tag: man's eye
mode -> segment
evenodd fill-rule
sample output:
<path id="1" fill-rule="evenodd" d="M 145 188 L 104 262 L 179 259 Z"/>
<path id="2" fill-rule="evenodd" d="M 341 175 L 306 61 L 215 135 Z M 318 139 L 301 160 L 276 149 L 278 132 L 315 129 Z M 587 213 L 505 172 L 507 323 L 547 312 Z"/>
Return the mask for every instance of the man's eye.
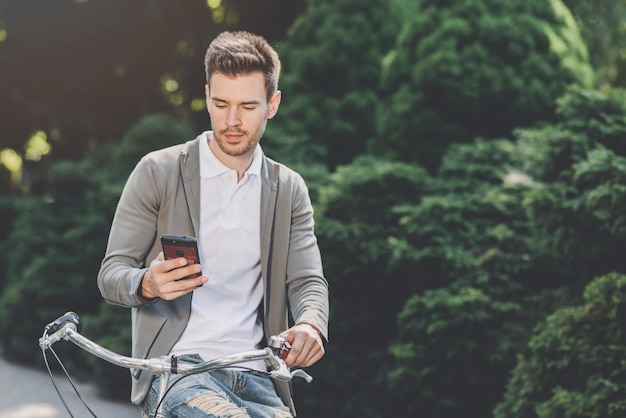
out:
<path id="1" fill-rule="evenodd" d="M 215 107 L 218 107 L 216 108 L 221 109 L 226 108 L 226 105 L 220 104 L 215 104 Z"/>
<path id="2" fill-rule="evenodd" d="M 246 106 L 242 108 L 245 110 L 253 110 L 256 108 L 253 106 Z"/>

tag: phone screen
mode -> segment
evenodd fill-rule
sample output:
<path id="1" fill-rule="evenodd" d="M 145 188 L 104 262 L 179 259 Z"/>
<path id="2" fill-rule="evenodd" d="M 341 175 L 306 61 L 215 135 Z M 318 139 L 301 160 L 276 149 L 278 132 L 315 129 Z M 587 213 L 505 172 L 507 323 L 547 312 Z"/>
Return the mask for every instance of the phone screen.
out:
<path id="1" fill-rule="evenodd" d="M 187 258 L 188 265 L 195 264 L 200 264 L 198 252 L 197 239 L 194 237 L 179 235 L 165 234 L 161 236 L 161 240 L 164 256 L 166 260 L 182 257 Z M 200 276 L 203 273 L 199 272 L 189 276 L 183 277 L 181 280 Z"/>

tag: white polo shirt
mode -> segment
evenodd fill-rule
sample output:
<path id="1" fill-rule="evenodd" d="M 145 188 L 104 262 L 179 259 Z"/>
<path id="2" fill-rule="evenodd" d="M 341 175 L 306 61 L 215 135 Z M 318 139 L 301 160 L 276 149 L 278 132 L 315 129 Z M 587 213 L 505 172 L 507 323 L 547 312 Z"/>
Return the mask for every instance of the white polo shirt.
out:
<path id="1" fill-rule="evenodd" d="M 208 282 L 193 292 L 190 321 L 170 353 L 175 355 L 198 353 L 205 361 L 225 355 L 258 349 L 263 337 L 262 324 L 258 314 L 263 295 L 260 259 L 260 224 L 261 164 L 262 152 L 259 144 L 255 149 L 252 162 L 241 181 L 237 181 L 237 173 L 220 162 L 208 146 L 209 134 L 204 132 L 205 141 L 200 144 L 201 203 L 200 228 L 198 241 L 203 274 L 209 278 Z M 244 364 L 259 370 L 267 370 L 262 362 Z"/>

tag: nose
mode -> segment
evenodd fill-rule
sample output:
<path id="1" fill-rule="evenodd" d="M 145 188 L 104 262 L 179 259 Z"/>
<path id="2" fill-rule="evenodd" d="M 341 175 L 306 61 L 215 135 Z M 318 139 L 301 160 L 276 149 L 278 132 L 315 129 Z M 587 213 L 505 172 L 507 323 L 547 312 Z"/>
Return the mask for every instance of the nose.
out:
<path id="1" fill-rule="evenodd" d="M 239 110 L 235 107 L 231 107 L 233 108 L 229 109 L 226 122 L 228 126 L 238 126 L 242 123 L 241 122 L 239 115 Z"/>

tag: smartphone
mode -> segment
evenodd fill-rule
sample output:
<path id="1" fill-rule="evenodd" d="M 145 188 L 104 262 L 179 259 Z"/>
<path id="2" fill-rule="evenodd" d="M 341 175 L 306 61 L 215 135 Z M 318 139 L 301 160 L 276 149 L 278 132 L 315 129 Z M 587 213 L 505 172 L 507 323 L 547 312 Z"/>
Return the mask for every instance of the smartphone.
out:
<path id="1" fill-rule="evenodd" d="M 188 265 L 196 264 L 200 264 L 198 250 L 197 239 L 194 237 L 180 235 L 166 234 L 161 235 L 161 242 L 165 259 L 167 260 L 181 257 L 185 257 L 188 261 Z M 180 280 L 193 278 L 202 275 L 202 271 L 182 278 Z"/>

